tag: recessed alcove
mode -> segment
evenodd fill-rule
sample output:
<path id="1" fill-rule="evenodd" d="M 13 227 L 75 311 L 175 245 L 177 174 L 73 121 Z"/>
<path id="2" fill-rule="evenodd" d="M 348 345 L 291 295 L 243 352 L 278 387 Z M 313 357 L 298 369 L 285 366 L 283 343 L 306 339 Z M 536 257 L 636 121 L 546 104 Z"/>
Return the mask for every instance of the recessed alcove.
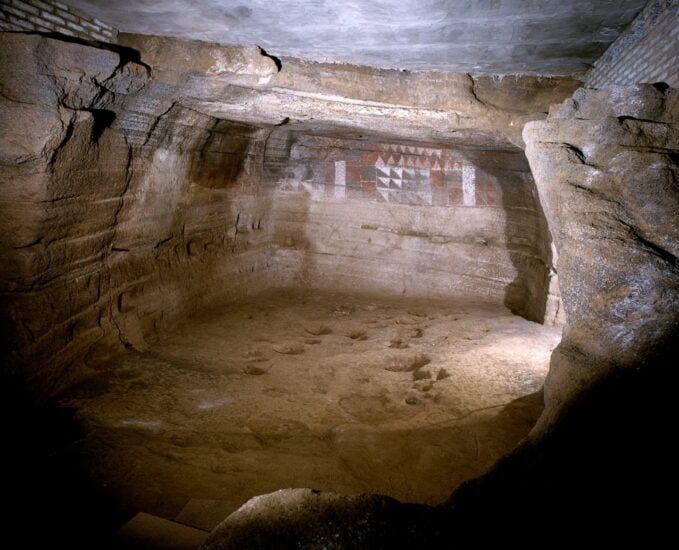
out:
<path id="1" fill-rule="evenodd" d="M 326 127 L 320 132 L 290 122 L 271 131 L 249 124 L 217 120 L 184 160 L 172 146 L 191 127 L 167 125 L 152 160 L 158 167 L 183 165 L 187 178 L 174 193 L 149 196 L 121 211 L 120 222 L 137 223 L 142 210 L 159 215 L 151 230 L 181 226 L 185 246 L 170 253 L 182 255 L 189 294 L 180 293 L 185 315 L 164 324 L 152 311 L 175 307 L 166 288 L 150 304 L 143 280 L 120 292 L 115 305 L 127 351 L 91 361 L 84 379 L 59 397 L 89 429 L 77 446 L 89 470 L 120 503 L 163 517 L 179 518 L 207 530 L 254 496 L 297 485 L 341 493 L 378 493 L 409 502 L 438 505 L 462 482 L 482 474 L 526 436 L 543 410 L 542 388 L 552 350 L 560 341 L 562 316 L 547 227 L 523 151 L 511 146 L 499 147 L 483 134 L 447 145 Z M 135 244 L 121 240 L 115 248 L 131 251 Z M 148 177 L 155 187 L 159 171 L 149 170 Z M 171 203 L 173 219 L 162 213 Z M 201 520 L 197 510 L 210 511 Z"/>

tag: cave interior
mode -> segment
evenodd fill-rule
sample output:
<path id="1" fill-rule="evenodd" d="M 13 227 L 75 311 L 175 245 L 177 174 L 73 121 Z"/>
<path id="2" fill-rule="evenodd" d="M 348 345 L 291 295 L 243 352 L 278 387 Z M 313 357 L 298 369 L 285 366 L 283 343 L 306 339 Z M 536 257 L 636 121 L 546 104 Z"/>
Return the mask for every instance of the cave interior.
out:
<path id="1" fill-rule="evenodd" d="M 3 470 L 12 530 L 31 547 L 110 548 L 466 548 L 493 542 L 545 545 L 542 533 L 568 540 L 642 541 L 648 548 L 671 532 L 675 460 L 672 400 L 679 306 L 679 62 L 679 1 L 568 2 L 361 1 L 341 5 L 323 0 L 172 2 L 5 0 L 0 5 L 0 223 L 3 416 L 6 430 Z"/>

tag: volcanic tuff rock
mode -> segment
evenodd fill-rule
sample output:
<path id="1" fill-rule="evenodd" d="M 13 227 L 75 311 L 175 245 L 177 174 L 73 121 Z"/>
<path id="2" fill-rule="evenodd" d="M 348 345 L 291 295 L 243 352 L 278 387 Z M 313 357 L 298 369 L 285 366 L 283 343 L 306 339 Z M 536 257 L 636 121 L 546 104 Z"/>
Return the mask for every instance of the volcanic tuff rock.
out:
<path id="1" fill-rule="evenodd" d="M 124 347 L 145 348 L 146 342 L 174 320 L 212 300 L 285 283 L 270 267 L 276 244 L 270 214 L 277 173 L 265 173 L 264 156 L 288 155 L 296 133 L 332 131 L 334 135 L 408 135 L 410 139 L 444 139 L 457 144 L 510 147 L 521 142 L 520 129 L 524 120 L 542 118 L 549 104 L 568 96 L 577 84 L 571 79 L 523 77 L 489 78 L 390 71 L 283 60 L 283 66 L 256 47 L 232 47 L 155 37 L 121 35 L 122 46 L 95 47 L 90 44 L 22 33 L 0 33 L 1 92 L 2 260 L 3 323 L 11 345 L 5 356 L 13 371 L 34 380 L 44 391 L 53 391 L 72 382 L 76 372 L 96 356 Z"/>
<path id="2" fill-rule="evenodd" d="M 333 129 L 333 135 L 340 135 L 339 130 L 386 135 L 399 135 L 418 140 L 445 140 L 450 144 L 501 146 L 522 146 L 521 130 L 525 121 L 543 118 L 550 104 L 563 99 L 577 87 L 578 82 L 570 78 L 516 76 L 499 78 L 485 77 L 473 78 L 467 74 L 411 72 L 344 65 L 313 63 L 283 58 L 281 71 L 274 73 L 273 61 L 258 50 L 248 50 L 256 59 L 244 64 L 240 56 L 233 53 L 233 48 L 198 42 L 121 33 L 119 38 L 120 43 L 137 51 L 153 68 L 153 87 L 161 95 L 170 93 L 181 98 L 183 104 L 215 117 L 255 124 L 277 124 L 288 120 L 301 129 Z"/>
<path id="3" fill-rule="evenodd" d="M 524 133 L 526 152 L 559 255 L 558 266 L 560 287 L 569 322 L 564 338 L 554 354 L 549 376 L 545 387 L 548 410 L 554 412 L 575 393 L 612 368 L 640 368 L 653 364 L 666 353 L 677 334 L 679 318 L 679 270 L 677 264 L 679 248 L 679 194 L 677 163 L 679 148 L 679 91 L 661 86 L 639 85 L 602 90 L 581 88 L 561 105 L 553 108 L 547 121 L 527 123 Z"/>
<path id="4" fill-rule="evenodd" d="M 677 267 L 679 203 L 676 156 L 679 149 L 679 92 L 662 85 L 642 85 L 601 90 L 581 89 L 562 104 L 553 108 L 547 120 L 525 125 L 526 152 L 558 253 L 557 267 L 564 307 L 568 318 L 561 343 L 554 350 L 545 387 L 545 410 L 526 440 L 485 475 L 458 488 L 445 505 L 451 537 L 476 536 L 482 523 L 496 525 L 504 544 L 525 539 L 515 527 L 529 517 L 542 534 L 560 532 L 561 539 L 579 543 L 583 537 L 605 537 L 607 543 L 640 540 L 652 546 L 669 535 L 670 513 L 664 502 L 669 480 L 675 478 L 674 441 L 667 435 L 674 432 L 674 401 L 679 315 L 679 271 Z"/>
<path id="5" fill-rule="evenodd" d="M 425 506 L 405 505 L 390 498 L 378 495 L 360 495 L 350 496 L 304 489 L 286 489 L 252 498 L 213 530 L 203 548 L 207 550 L 238 548 L 379 548 L 410 547 L 426 545 L 436 536 L 432 521 L 436 515 L 434 509 Z"/>
<path id="6" fill-rule="evenodd" d="M 586 534 L 617 542 L 641 535 L 648 542 L 667 533 L 663 526 L 672 524 L 660 494 L 675 466 L 668 433 L 673 429 L 673 385 L 666 383 L 676 352 L 679 293 L 677 262 L 677 201 L 678 91 L 648 85 L 607 90 L 579 90 L 544 121 L 528 124 L 524 132 L 528 156 L 559 255 L 557 267 L 569 321 L 562 342 L 554 352 L 545 392 L 547 409 L 528 438 L 484 476 L 465 483 L 442 505 L 434 510 L 417 507 L 405 512 L 407 517 L 419 515 L 430 547 L 477 545 L 482 542 L 526 543 L 526 531 L 518 527 L 530 518 L 533 535 L 561 531 L 562 540 L 579 540 Z M 230 548 L 229 526 L 235 529 L 240 543 L 256 535 L 264 517 L 276 518 L 269 531 L 293 538 L 292 545 L 324 530 L 299 533 L 300 517 L 312 524 L 330 513 L 317 507 L 301 490 L 280 509 L 276 507 L 282 496 L 265 495 L 232 515 L 211 535 L 210 548 Z M 334 533 L 344 537 L 351 527 L 346 522 L 353 509 L 353 503 L 322 494 L 341 523 L 333 525 Z"/>
<path id="7" fill-rule="evenodd" d="M 283 60 L 283 71 L 257 48 L 225 48 L 149 37 L 121 36 L 126 48 L 103 49 L 36 35 L 0 33 L 0 142 L 3 332 L 12 345 L 3 358 L 13 371 L 48 393 L 70 383 L 94 355 L 126 347 L 140 348 L 174 320 L 215 299 L 259 290 L 280 282 L 270 265 L 275 243 L 270 217 L 273 190 L 264 172 L 264 159 L 280 128 L 352 138 L 407 135 L 410 139 L 488 147 L 521 146 L 523 125 L 526 150 L 559 256 L 557 267 L 569 324 L 554 357 L 546 389 L 547 413 L 528 442 L 479 483 L 466 486 L 445 511 L 454 529 L 464 528 L 465 518 L 508 518 L 511 526 L 531 515 L 559 504 L 568 511 L 568 494 L 591 516 L 599 501 L 582 503 L 583 490 L 604 487 L 597 495 L 609 506 L 621 497 L 618 513 L 631 502 L 649 503 L 644 487 L 661 485 L 660 477 L 631 489 L 618 481 L 643 456 L 625 443 L 630 433 L 642 438 L 652 416 L 642 406 L 630 412 L 628 396 L 634 396 L 638 379 L 626 378 L 627 390 L 608 393 L 614 414 L 606 417 L 598 399 L 580 416 L 571 414 L 564 430 L 563 414 L 580 410 L 578 392 L 615 372 L 651 374 L 666 360 L 676 340 L 679 278 L 677 267 L 677 211 L 678 93 L 658 85 L 579 91 L 542 122 L 547 106 L 568 96 L 576 86 L 573 80 L 514 77 L 501 79 L 388 71 Z M 351 522 L 365 513 L 377 522 L 364 535 L 384 532 L 383 511 L 407 532 L 408 518 L 431 513 L 421 508 L 409 510 L 378 497 L 344 498 L 301 491 L 276 503 L 274 497 L 258 501 L 286 514 L 300 506 L 323 518 L 332 514 L 349 534 Z M 515 506 L 517 495 L 528 487 L 527 507 Z M 670 386 L 657 377 L 647 386 L 657 391 Z M 544 436 L 552 436 L 551 459 L 546 459 Z M 492 494 L 500 496 L 496 510 L 487 507 Z M 173 59 L 188 50 L 192 58 Z"/>

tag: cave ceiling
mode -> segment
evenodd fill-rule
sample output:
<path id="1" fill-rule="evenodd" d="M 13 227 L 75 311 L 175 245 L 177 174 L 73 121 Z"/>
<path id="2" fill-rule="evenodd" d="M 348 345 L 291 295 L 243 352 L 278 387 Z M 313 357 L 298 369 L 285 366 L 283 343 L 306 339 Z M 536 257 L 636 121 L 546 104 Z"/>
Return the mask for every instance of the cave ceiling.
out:
<path id="1" fill-rule="evenodd" d="M 95 16 L 123 32 L 160 35 L 228 44 L 257 44 L 274 56 L 298 58 L 324 62 L 346 63 L 396 69 L 465 72 L 473 74 L 527 74 L 578 75 L 584 73 L 617 37 L 644 6 L 644 0 L 389 0 L 212 0 L 67 0 L 68 4 Z"/>

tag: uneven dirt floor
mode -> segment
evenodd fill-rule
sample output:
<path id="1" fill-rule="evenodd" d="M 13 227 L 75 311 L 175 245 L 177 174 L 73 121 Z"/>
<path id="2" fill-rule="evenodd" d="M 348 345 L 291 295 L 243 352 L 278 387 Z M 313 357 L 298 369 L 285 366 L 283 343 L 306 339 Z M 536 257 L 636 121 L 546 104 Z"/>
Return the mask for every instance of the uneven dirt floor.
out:
<path id="1" fill-rule="evenodd" d="M 256 495 L 290 487 L 305 487 L 346 493 L 371 492 L 389 495 L 403 501 L 438 504 L 462 481 L 481 474 L 525 436 L 542 410 L 541 389 L 551 351 L 560 340 L 561 329 L 528 322 L 502 307 L 462 302 L 398 299 L 278 290 L 202 312 L 187 320 L 146 352 L 130 352 L 99 366 L 96 375 L 71 390 L 62 400 L 86 427 L 73 450 L 94 481 L 131 511 L 143 511 L 169 518 L 191 514 L 186 502 L 210 505 L 219 517 L 192 520 L 205 529 Z"/>

